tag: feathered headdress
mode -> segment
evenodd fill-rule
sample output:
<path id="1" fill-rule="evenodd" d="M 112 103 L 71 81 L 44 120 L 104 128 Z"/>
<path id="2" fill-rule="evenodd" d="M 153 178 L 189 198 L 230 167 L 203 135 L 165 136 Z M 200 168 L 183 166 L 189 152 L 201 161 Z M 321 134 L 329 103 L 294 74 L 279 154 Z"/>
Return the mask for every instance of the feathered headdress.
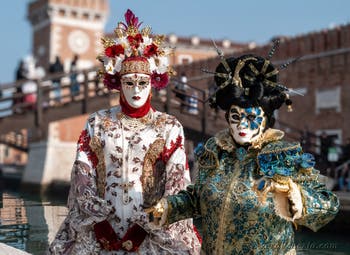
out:
<path id="1" fill-rule="evenodd" d="M 129 8 L 125 14 L 125 22 L 119 22 L 115 32 L 116 38 L 101 38 L 104 48 L 104 52 L 97 57 L 103 63 L 104 68 L 101 72 L 104 84 L 110 89 L 120 89 L 120 77 L 125 74 L 132 73 L 140 73 L 149 74 L 151 77 L 151 83 L 154 88 L 161 89 L 167 85 L 169 80 L 169 75 L 173 72 L 169 65 L 169 61 L 168 57 L 171 53 L 171 49 L 164 46 L 163 43 L 166 36 L 158 35 L 151 35 L 151 27 L 146 27 L 141 30 L 140 29 L 142 23 Z"/>

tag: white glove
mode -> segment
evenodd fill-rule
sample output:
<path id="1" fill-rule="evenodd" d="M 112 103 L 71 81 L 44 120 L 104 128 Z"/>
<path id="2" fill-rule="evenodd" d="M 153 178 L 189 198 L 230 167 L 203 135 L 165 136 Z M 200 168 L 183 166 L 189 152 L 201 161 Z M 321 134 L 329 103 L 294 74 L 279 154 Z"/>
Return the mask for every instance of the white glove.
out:
<path id="1" fill-rule="evenodd" d="M 298 185 L 291 180 L 290 180 L 289 184 L 290 188 L 288 193 L 288 197 L 291 205 L 291 210 L 293 214 L 293 216 L 292 220 L 300 219 L 302 217 L 303 205 L 301 193 L 299 188 Z"/>
<path id="2" fill-rule="evenodd" d="M 287 184 L 282 184 L 275 182 L 272 183 L 273 188 L 270 190 L 274 192 L 274 196 L 275 210 L 278 215 L 283 218 L 289 221 L 293 221 L 302 217 L 303 206 L 301 193 L 297 184 L 290 179 Z"/>

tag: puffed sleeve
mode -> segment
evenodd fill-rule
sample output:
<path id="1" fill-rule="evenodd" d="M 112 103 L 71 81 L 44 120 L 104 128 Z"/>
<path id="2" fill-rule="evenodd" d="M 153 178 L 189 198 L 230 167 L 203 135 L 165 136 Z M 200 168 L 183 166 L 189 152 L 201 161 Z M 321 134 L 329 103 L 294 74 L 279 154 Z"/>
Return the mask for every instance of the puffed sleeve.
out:
<path id="1" fill-rule="evenodd" d="M 327 189 L 325 185 L 318 180 L 319 172 L 314 169 L 310 169 L 307 173 L 301 174 L 298 178 L 298 185 L 299 183 L 303 202 L 303 214 L 301 219 L 295 220 L 297 224 L 303 225 L 315 231 L 316 231 L 325 225 L 329 222 L 334 219 L 339 209 L 339 201 L 336 195 Z"/>
<path id="2" fill-rule="evenodd" d="M 69 250 L 76 240 L 77 233 L 91 229 L 94 223 L 99 222 L 107 218 L 112 209 L 103 198 L 100 197 L 98 193 L 97 175 L 96 168 L 99 162 L 98 158 L 91 147 L 91 142 L 94 135 L 94 121 L 95 117 L 91 115 L 80 135 L 77 145 L 76 159 L 73 165 L 71 176 L 71 184 L 68 199 L 68 214 L 57 233 L 55 238 L 49 249 L 50 254 L 63 254 Z"/>
<path id="3" fill-rule="evenodd" d="M 167 180 L 166 180 L 164 196 L 172 195 L 187 187 L 191 183 L 189 169 L 186 156 L 184 144 L 184 134 L 182 125 L 174 118 L 174 124 L 170 130 L 169 130 L 168 134 L 162 155 L 164 163 L 166 161 L 166 166 Z"/>
<path id="4" fill-rule="evenodd" d="M 339 202 L 335 194 L 328 190 L 318 179 L 320 172 L 314 169 L 315 163 L 314 155 L 308 153 L 304 153 L 299 143 L 292 143 L 284 141 L 276 141 L 265 146 L 258 155 L 258 161 L 261 173 L 277 182 L 281 179 L 291 178 L 296 185 L 290 187 L 295 187 L 291 193 L 289 199 L 300 198 L 295 200 L 292 204 L 297 202 L 302 210 L 301 217 L 295 220 L 296 224 L 303 225 L 315 231 L 330 222 L 337 214 L 339 206 Z M 289 207 L 289 203 L 285 203 L 285 206 Z M 276 192 L 275 196 L 279 195 Z M 277 198 L 275 202 L 277 203 Z M 288 212 L 289 210 L 284 210 Z"/>

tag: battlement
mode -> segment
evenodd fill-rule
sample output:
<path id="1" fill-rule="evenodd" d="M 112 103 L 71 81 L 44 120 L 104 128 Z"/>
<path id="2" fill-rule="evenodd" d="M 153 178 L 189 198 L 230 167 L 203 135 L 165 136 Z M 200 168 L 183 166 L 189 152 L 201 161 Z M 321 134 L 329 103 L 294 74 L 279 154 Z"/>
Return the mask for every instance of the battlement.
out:
<path id="1" fill-rule="evenodd" d="M 66 6 L 72 8 L 76 7 L 84 9 L 89 9 L 94 10 L 100 12 L 108 12 L 109 9 L 108 0 L 36 0 L 38 1 L 33 1 L 29 3 L 28 8 L 28 12 L 31 13 L 35 12 L 39 9 L 43 8 L 49 5 L 53 5 Z"/>
<path id="2" fill-rule="evenodd" d="M 264 56 L 268 53 L 272 45 L 274 39 L 280 39 L 280 44 L 278 48 L 273 57 L 273 60 L 281 60 L 290 58 L 295 57 L 299 57 L 307 55 L 314 54 L 324 53 L 329 51 L 342 49 L 350 47 L 350 24 L 345 24 L 347 25 L 338 26 L 331 29 L 325 29 L 318 31 L 312 32 L 291 37 L 281 36 L 276 36 L 272 39 L 270 43 L 260 46 L 259 46 L 254 49 L 249 50 L 250 54 L 251 53 Z M 240 53 L 248 52 L 248 51 L 244 50 Z"/>

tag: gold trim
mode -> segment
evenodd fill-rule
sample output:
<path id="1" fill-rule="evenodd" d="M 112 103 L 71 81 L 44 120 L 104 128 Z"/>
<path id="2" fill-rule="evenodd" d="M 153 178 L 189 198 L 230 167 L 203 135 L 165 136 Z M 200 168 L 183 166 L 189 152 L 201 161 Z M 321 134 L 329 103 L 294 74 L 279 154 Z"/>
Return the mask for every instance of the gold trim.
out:
<path id="1" fill-rule="evenodd" d="M 238 86 L 243 87 L 241 79 L 239 73 L 244 66 L 246 61 L 251 60 L 256 60 L 256 58 L 254 57 L 248 57 L 242 60 L 241 58 L 238 62 L 236 66 L 234 71 L 234 75 L 233 79 L 234 83 Z"/>
<path id="2" fill-rule="evenodd" d="M 234 141 L 230 133 L 229 129 L 226 129 L 219 132 L 215 135 L 215 138 L 216 144 L 224 150 L 231 152 L 236 148 Z"/>
<path id="3" fill-rule="evenodd" d="M 260 72 L 261 73 L 265 74 L 266 71 L 270 63 L 270 61 L 269 60 L 265 60 L 262 68 Z"/>
<path id="4" fill-rule="evenodd" d="M 280 72 L 279 71 L 278 69 L 275 69 L 270 72 L 266 74 L 265 75 L 266 78 L 268 78 L 274 75 L 276 75 Z"/>
<path id="5" fill-rule="evenodd" d="M 164 148 L 165 144 L 165 140 L 161 138 L 156 140 L 150 145 L 148 150 L 145 155 L 144 160 L 143 168 L 141 177 L 140 178 L 144 192 L 148 192 L 155 186 L 153 172 L 153 167 L 156 161 L 160 156 Z"/>
<path id="6" fill-rule="evenodd" d="M 128 251 L 129 251 L 133 248 L 133 244 L 131 240 L 126 240 L 128 241 L 124 241 L 122 244 L 122 247 Z"/>
<path id="7" fill-rule="evenodd" d="M 101 39 L 102 45 L 103 43 L 104 48 L 107 48 L 111 46 L 115 45 L 115 43 L 113 39 L 106 37 L 102 37 Z"/>
<path id="8" fill-rule="evenodd" d="M 158 46 L 162 45 L 165 39 L 165 35 L 158 35 L 154 36 L 153 40 L 154 44 Z"/>
<path id="9" fill-rule="evenodd" d="M 130 74 L 135 73 L 147 74 L 150 75 L 151 73 L 150 69 L 150 65 L 148 61 L 132 60 L 133 61 L 128 60 L 127 61 L 123 61 L 121 66 L 120 75 Z"/>
<path id="10" fill-rule="evenodd" d="M 287 147 L 286 147 L 279 149 L 272 150 L 261 152 L 257 155 L 262 155 L 266 154 L 277 153 L 290 150 L 295 149 L 301 146 L 299 144 L 295 144 L 295 145 Z"/>
<path id="11" fill-rule="evenodd" d="M 302 174 L 310 175 L 312 172 L 313 168 L 311 167 L 307 168 L 301 168 L 299 169 L 299 173 Z"/>
<path id="12" fill-rule="evenodd" d="M 144 128 L 147 126 L 154 124 L 154 123 L 156 120 L 155 116 L 154 118 L 154 113 L 152 109 L 150 109 L 150 111 L 144 116 L 140 118 L 134 118 L 127 115 L 122 112 L 117 113 L 116 116 L 122 125 L 130 129 L 137 130 L 139 130 Z M 123 94 L 120 95 L 123 96 Z"/>
<path id="13" fill-rule="evenodd" d="M 286 253 L 284 254 L 287 255 L 296 255 L 297 253 L 296 254 L 296 249 L 294 248 L 290 250 Z"/>
<path id="14" fill-rule="evenodd" d="M 235 171 L 234 176 L 232 176 L 232 180 L 230 184 L 228 189 L 226 189 L 226 192 L 224 200 L 220 211 L 222 212 L 219 223 L 217 237 L 215 253 L 213 254 L 224 254 L 223 248 L 224 238 L 224 231 L 226 216 L 229 210 L 228 207 L 230 205 L 230 201 L 232 196 L 232 191 L 234 187 L 237 183 L 237 175 L 240 171 Z M 240 168 L 239 167 L 239 161 L 236 161 L 235 164 L 234 169 Z"/>
<path id="15" fill-rule="evenodd" d="M 276 129 L 269 128 L 264 132 L 260 138 L 252 143 L 251 147 L 255 149 L 261 149 L 263 145 L 269 142 L 277 141 L 282 139 L 284 136 L 284 132 L 280 130 Z"/>
<path id="16" fill-rule="evenodd" d="M 149 37 L 149 36 L 151 33 L 151 27 L 149 26 L 145 26 L 147 27 L 144 27 L 141 31 L 142 36 Z"/>
<path id="17" fill-rule="evenodd" d="M 247 66 L 249 66 L 251 70 L 255 75 L 259 75 L 260 73 L 253 64 L 254 63 L 251 63 Z"/>
<path id="18" fill-rule="evenodd" d="M 104 156 L 102 148 L 101 140 L 96 136 L 93 136 L 89 144 L 92 150 L 96 155 L 98 159 L 98 163 L 96 167 L 97 177 L 96 183 L 97 187 L 97 191 L 100 198 L 104 198 L 105 191 L 106 177 L 106 170 Z"/>
<path id="19" fill-rule="evenodd" d="M 274 181 L 280 184 L 288 184 L 290 179 L 290 177 L 283 176 L 276 174 L 271 178 L 274 180 Z M 260 166 L 259 167 L 260 169 Z"/>

